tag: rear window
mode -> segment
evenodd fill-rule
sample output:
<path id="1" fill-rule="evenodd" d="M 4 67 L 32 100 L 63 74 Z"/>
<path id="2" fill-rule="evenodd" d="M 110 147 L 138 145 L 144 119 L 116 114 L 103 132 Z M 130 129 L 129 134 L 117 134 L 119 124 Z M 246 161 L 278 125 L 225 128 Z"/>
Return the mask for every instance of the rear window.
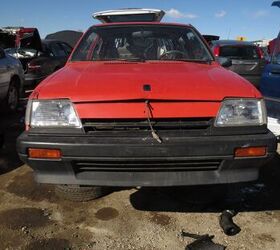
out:
<path id="1" fill-rule="evenodd" d="M 104 16 L 104 19 L 108 22 L 112 23 L 123 22 L 150 22 L 154 21 L 154 14 L 149 14 L 141 15 L 137 14 L 133 15 L 129 14 L 131 15 L 112 15 L 105 18 Z"/>
<path id="2" fill-rule="evenodd" d="M 240 59 L 249 60 L 256 59 L 260 59 L 259 54 L 258 56 L 257 50 L 255 46 L 222 46 L 220 49 L 220 56 L 224 57 L 228 57 L 232 59 Z"/>

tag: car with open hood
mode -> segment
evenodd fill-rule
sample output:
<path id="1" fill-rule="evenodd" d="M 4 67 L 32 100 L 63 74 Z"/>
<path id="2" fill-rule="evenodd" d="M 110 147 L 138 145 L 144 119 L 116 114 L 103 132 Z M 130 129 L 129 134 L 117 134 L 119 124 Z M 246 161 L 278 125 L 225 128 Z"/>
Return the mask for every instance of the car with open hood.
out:
<path id="1" fill-rule="evenodd" d="M 245 79 L 230 71 L 225 69 L 217 62 L 206 42 L 197 30 L 191 25 L 158 22 L 142 16 L 147 12 L 127 17 L 127 12 L 123 11 L 115 15 L 111 11 L 107 20 L 115 20 L 119 22 L 107 22 L 90 27 L 74 50 L 65 67 L 44 80 L 33 92 L 28 102 L 26 114 L 26 131 L 18 138 L 17 147 L 20 158 L 33 168 L 37 182 L 57 184 L 57 192 L 67 194 L 68 198 L 84 200 L 99 196 L 103 186 L 173 186 L 229 183 L 251 181 L 258 178 L 258 169 L 276 153 L 276 138 L 267 128 L 267 121 L 265 105 L 261 93 Z M 123 15 L 126 22 L 121 22 Z"/>
<path id="2" fill-rule="evenodd" d="M 32 89 L 41 81 L 54 72 L 58 70 L 64 66 L 68 58 L 71 53 L 73 48 L 68 44 L 64 42 L 58 40 L 48 39 L 42 39 L 42 50 L 39 56 L 31 60 L 27 65 L 25 75 L 25 84 L 26 88 Z"/>
<path id="3" fill-rule="evenodd" d="M 23 66 L 25 77 L 24 85 L 25 89 L 30 88 L 34 88 L 38 83 L 57 70 L 64 66 L 73 48 L 65 42 L 57 40 L 51 39 L 47 39 L 43 40 L 40 38 L 39 31 L 35 28 L 13 27 L 6 27 L 0 29 L 0 45 L 4 48 L 6 53 L 20 60 Z"/>
<path id="4" fill-rule="evenodd" d="M 9 54 L 19 59 L 21 62 L 25 71 L 26 71 L 28 63 L 34 58 L 38 56 L 38 55 L 42 50 L 42 45 L 40 36 L 39 32 L 36 28 L 14 27 L 5 27 L 0 29 L 0 46 Z"/>

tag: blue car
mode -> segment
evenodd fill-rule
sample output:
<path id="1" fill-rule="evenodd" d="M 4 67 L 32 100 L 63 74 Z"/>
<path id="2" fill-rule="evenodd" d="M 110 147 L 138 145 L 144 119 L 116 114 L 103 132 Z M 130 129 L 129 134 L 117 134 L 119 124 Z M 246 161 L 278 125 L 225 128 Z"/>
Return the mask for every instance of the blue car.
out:
<path id="1" fill-rule="evenodd" d="M 275 43 L 273 52 L 269 64 L 267 64 L 262 75 L 260 89 L 265 98 L 266 101 L 269 120 L 268 122 L 273 124 L 274 129 L 280 136 L 280 32 Z M 277 128 L 278 125 L 278 130 Z"/>

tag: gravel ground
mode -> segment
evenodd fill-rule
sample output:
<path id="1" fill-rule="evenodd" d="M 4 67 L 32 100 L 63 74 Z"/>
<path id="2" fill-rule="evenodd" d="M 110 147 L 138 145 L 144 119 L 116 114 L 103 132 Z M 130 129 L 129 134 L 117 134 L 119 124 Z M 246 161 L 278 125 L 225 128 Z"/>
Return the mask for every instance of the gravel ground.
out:
<path id="1" fill-rule="evenodd" d="M 0 154 L 0 249 L 127 249 L 183 249 L 194 239 L 179 236 L 182 230 L 199 235 L 209 234 L 214 236 L 214 242 L 227 246 L 227 249 L 280 249 L 280 202 L 279 197 L 280 185 L 279 181 L 280 175 L 280 160 L 279 155 L 262 169 L 260 179 L 254 183 L 225 186 L 186 188 L 134 188 L 114 190 L 111 194 L 94 201 L 81 203 L 66 201 L 55 196 L 53 185 L 39 185 L 34 182 L 31 169 L 19 161 L 15 149 L 15 139 L 23 128 L 20 117 L 22 117 L 22 113 L 16 116 L 6 117 L 2 123 L 5 128 L 6 143 Z M 240 226 L 241 231 L 238 235 L 230 237 L 225 235 L 219 226 L 218 219 L 222 210 L 235 208 L 239 213 L 233 220 Z"/>

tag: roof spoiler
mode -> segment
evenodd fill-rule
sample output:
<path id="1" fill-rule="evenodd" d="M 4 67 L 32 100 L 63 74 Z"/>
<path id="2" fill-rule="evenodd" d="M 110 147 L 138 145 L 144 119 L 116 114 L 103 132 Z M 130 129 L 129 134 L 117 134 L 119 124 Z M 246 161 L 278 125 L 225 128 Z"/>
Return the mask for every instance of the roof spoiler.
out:
<path id="1" fill-rule="evenodd" d="M 96 19 L 102 22 L 103 23 L 124 22 L 160 22 L 163 17 L 165 14 L 164 10 L 153 9 L 129 8 L 128 9 L 110 10 L 105 11 L 97 12 L 92 15 L 94 19 Z"/>

